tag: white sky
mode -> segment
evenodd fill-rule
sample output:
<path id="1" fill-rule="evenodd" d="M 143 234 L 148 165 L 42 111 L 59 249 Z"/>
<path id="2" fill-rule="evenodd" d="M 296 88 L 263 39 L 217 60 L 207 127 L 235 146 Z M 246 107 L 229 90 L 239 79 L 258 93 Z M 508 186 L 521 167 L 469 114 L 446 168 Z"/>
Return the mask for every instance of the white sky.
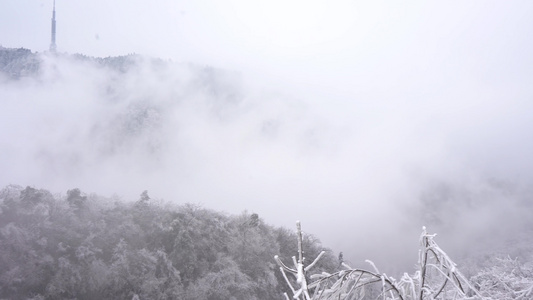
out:
<path id="1" fill-rule="evenodd" d="M 508 71 L 520 76 L 530 67 L 527 54 L 532 42 L 531 36 L 533 4 L 529 1 L 447 1 L 433 2 L 413 1 L 409 2 L 336 0 L 326 1 L 283 0 L 253 1 L 240 0 L 196 1 L 158 0 L 153 1 L 123 0 L 105 1 L 57 0 L 57 42 L 59 50 L 70 53 L 78 52 L 96 56 L 121 55 L 129 53 L 136 53 L 182 61 L 190 61 L 222 67 L 274 75 L 284 81 L 294 81 L 306 84 L 321 84 L 332 90 L 351 89 L 355 79 L 371 78 L 370 83 L 376 84 L 376 78 L 387 81 L 387 85 L 418 84 L 420 80 L 438 81 L 477 76 L 476 81 L 495 79 L 483 77 Z M 24 47 L 43 52 L 49 47 L 52 0 L 2 0 L 0 14 L 0 43 L 6 47 Z"/>
<path id="2" fill-rule="evenodd" d="M 403 201 L 405 210 L 432 180 L 467 185 L 470 195 L 482 195 L 489 189 L 483 181 L 488 177 L 528 184 L 533 181 L 533 1 L 400 1 L 206 0 L 185 1 L 171 0 L 140 1 L 136 0 L 57 0 L 57 51 L 105 57 L 136 53 L 182 62 L 192 62 L 241 72 L 256 99 L 251 101 L 252 108 L 234 123 L 220 129 L 216 123 L 199 121 L 191 116 L 191 136 L 200 134 L 205 140 L 190 139 L 198 149 L 218 147 L 216 151 L 188 149 L 190 168 L 198 182 L 185 185 L 179 192 L 210 207 L 234 212 L 246 208 L 256 211 L 267 219 L 290 225 L 296 218 L 302 219 L 304 227 L 320 236 L 325 243 L 347 253 L 357 242 L 343 236 L 346 227 L 353 228 L 384 220 L 380 234 L 388 239 L 404 229 L 393 221 L 398 212 L 390 209 L 394 201 Z M 22 47 L 41 52 L 49 48 L 52 1 L 32 0 L 1 0 L 0 5 L 0 46 Z M 258 137 L 250 138 L 245 131 L 263 118 L 279 121 L 282 135 L 271 145 Z M 154 184 L 143 188 L 169 199 L 173 187 L 154 177 L 133 185 Z M 319 146 L 302 147 L 292 133 L 313 128 L 311 140 Z M 24 169 L 13 163 L 17 176 L 0 175 L 0 183 L 12 183 L 13 178 L 24 178 Z M 97 183 L 91 181 L 87 192 L 112 193 L 115 185 L 99 191 Z M 284 96 L 274 100 L 261 94 L 261 90 L 277 91 Z M 370 243 L 388 243 L 368 232 L 364 237 Z M 31 90 L 23 89 L 11 99 L 30 97 Z M 86 108 L 69 103 L 68 109 L 82 113 Z M 406 247 L 416 248 L 416 231 Z M 75 84 L 63 94 L 78 95 Z M 493 204 L 489 210 L 498 211 L 498 204 Z M 101 111 L 88 104 L 88 111 Z M 58 93 L 46 90 L 44 96 Z M 102 186 L 109 179 L 102 175 Z M 80 83 L 92 87 L 93 81 Z M 279 212 L 271 205 L 283 207 Z M 166 169 L 163 174 L 175 174 Z M 96 178 L 92 172 L 86 178 Z"/>

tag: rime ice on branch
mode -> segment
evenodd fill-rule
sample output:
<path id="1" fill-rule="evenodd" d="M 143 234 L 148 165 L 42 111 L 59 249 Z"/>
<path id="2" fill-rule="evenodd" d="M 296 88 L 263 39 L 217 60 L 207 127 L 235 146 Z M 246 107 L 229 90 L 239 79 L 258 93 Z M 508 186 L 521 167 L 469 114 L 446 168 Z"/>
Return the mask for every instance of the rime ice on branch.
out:
<path id="1" fill-rule="evenodd" d="M 314 281 L 308 284 L 307 279 L 307 273 L 325 253 L 321 252 L 311 264 L 305 267 L 305 257 L 303 257 L 301 224 L 297 221 L 298 257 L 292 256 L 294 268 L 288 268 L 277 255 L 275 258 L 286 281 L 293 294 L 292 298 L 297 300 L 340 299 L 363 299 L 367 296 L 371 299 L 397 300 L 452 299 L 461 300 L 487 299 L 479 293 L 457 269 L 456 265 L 440 247 L 434 241 L 435 234 L 428 235 L 424 226 L 420 239 L 421 243 L 419 262 L 419 270 L 412 275 L 405 273 L 399 281 L 380 272 L 372 262 L 367 260 L 375 271 L 370 271 L 352 268 L 344 263 L 340 264 L 347 269 L 331 274 L 325 273 L 312 275 L 308 277 Z M 296 280 L 291 282 L 286 273 L 292 274 Z M 286 292 L 285 298 L 290 299 Z"/>

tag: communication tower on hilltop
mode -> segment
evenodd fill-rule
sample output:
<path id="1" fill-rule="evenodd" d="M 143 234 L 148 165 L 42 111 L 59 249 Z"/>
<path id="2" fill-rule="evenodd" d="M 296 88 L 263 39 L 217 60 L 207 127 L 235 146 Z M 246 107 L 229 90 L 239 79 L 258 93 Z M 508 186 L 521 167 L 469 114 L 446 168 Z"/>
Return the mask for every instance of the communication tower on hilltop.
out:
<path id="1" fill-rule="evenodd" d="M 54 0 L 53 9 L 53 14 L 51 22 L 51 37 L 50 52 L 51 52 L 55 53 L 57 48 L 56 43 L 56 23 L 55 14 L 56 16 L 55 9 L 55 0 Z"/>

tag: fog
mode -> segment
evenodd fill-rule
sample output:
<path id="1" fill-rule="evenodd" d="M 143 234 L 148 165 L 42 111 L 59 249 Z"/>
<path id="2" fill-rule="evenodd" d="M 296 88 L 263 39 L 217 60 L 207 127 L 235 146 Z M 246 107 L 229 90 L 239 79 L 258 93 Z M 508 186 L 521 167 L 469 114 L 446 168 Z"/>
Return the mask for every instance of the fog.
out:
<path id="1" fill-rule="evenodd" d="M 110 4 L 96 28 L 78 26 L 60 27 L 76 16 L 74 5 L 90 5 L 81 1 L 58 1 L 58 29 L 59 51 L 104 56 L 141 52 L 134 67 L 123 73 L 66 57 L 42 53 L 42 74 L 17 80 L 1 79 L 0 144 L 0 185 L 17 184 L 45 188 L 59 194 L 78 186 L 82 191 L 135 200 L 144 189 L 153 197 L 179 203 L 190 202 L 229 213 L 254 212 L 271 224 L 293 227 L 296 220 L 301 220 L 305 230 L 319 237 L 325 245 L 341 252 L 355 265 L 372 258 L 383 269 L 409 266 L 417 260 L 418 236 L 423 225 L 438 235 L 443 247 L 454 254 L 504 250 L 531 227 L 533 167 L 533 112 L 532 5 L 525 2 L 502 3 L 494 1 L 452 2 L 444 4 L 396 5 L 381 2 L 367 6 L 359 2 L 339 1 L 326 10 L 318 1 L 308 5 L 295 2 L 279 19 L 287 21 L 287 29 L 253 23 L 258 9 L 233 0 L 215 5 L 221 13 L 202 3 L 169 9 L 181 17 L 156 16 L 167 2 L 158 3 L 145 13 L 146 28 L 135 27 L 126 17 L 142 8 L 139 3 Z M 47 34 L 27 33 L 24 28 L 1 30 L 4 47 L 29 47 L 42 52 L 47 46 Z M 43 26 L 48 26 L 51 6 L 41 1 L 42 19 Z M 291 8 L 296 13 L 307 7 L 304 19 L 290 17 Z M 120 31 L 107 22 L 114 11 Z M 146 58 L 151 56 L 165 59 L 155 63 Z M 164 33 L 181 41 L 172 44 Z M 274 15 L 277 7 L 264 4 Z M 314 17 L 329 25 L 321 28 Z"/>

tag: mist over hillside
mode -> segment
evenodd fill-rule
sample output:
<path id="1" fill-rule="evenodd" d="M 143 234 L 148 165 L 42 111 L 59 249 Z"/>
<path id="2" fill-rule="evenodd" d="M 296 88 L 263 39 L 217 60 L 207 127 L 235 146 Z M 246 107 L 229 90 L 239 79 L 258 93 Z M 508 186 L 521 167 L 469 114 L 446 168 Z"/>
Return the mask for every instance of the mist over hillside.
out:
<path id="1" fill-rule="evenodd" d="M 234 71 L 132 55 L 102 58 L 63 54 L 33 53 L 29 50 L 0 48 L 0 166 L 0 186 L 15 184 L 48 189 L 54 193 L 63 193 L 74 187 L 104 195 L 114 195 L 127 200 L 136 199 L 141 191 L 146 190 L 156 197 L 177 203 L 197 203 L 207 208 L 233 213 L 250 210 L 277 225 L 290 226 L 298 219 L 327 246 L 344 253 L 354 265 L 371 258 L 384 269 L 403 270 L 417 259 L 417 236 L 422 225 L 439 234 L 442 245 L 454 255 L 471 254 L 473 248 L 482 253 L 528 253 L 529 243 L 518 244 L 530 235 L 532 226 L 533 112 L 532 92 L 521 82 L 505 82 L 476 92 L 463 86 L 446 93 L 423 91 L 391 96 L 381 88 L 357 95 L 317 93 L 313 90 L 288 90 Z"/>
<path id="2" fill-rule="evenodd" d="M 278 299 L 286 288 L 282 274 L 273 262 L 274 254 L 287 259 L 296 252 L 296 235 L 287 229 L 271 226 L 256 214 L 243 212 L 238 215 L 230 215 L 188 204 L 177 205 L 151 198 L 146 190 L 136 200 L 126 203 L 116 198 L 108 198 L 86 193 L 77 189 L 68 190 L 65 196 L 54 196 L 48 190 L 10 185 L 0 189 L 0 297 L 7 299 L 231 299 Z M 339 265 L 334 253 L 321 245 L 315 237 L 307 235 L 303 243 L 309 256 L 325 251 L 321 262 L 317 264 L 318 270 L 335 270 Z"/>

